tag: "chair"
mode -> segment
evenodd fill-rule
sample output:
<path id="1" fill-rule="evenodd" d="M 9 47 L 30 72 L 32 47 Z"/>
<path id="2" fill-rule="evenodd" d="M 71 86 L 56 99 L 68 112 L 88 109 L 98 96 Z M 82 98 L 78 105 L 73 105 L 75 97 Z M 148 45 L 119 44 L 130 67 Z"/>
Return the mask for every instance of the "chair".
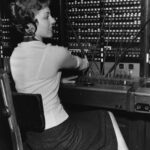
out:
<path id="1" fill-rule="evenodd" d="M 12 94 L 11 90 L 9 78 L 8 74 L 5 71 L 1 70 L 0 71 L 0 95 L 2 98 L 1 100 L 3 105 L 2 108 L 2 112 L 3 116 L 7 117 L 9 125 L 11 136 L 13 148 L 13 150 L 23 150 L 23 144 L 22 131 L 24 132 L 29 131 L 33 131 L 40 132 L 44 130 L 45 126 L 45 121 L 43 107 L 42 99 L 40 94 L 26 94 L 14 92 Z"/>
<path id="2" fill-rule="evenodd" d="M 44 130 L 45 126 L 45 122 L 43 106 L 41 94 L 19 93 L 16 91 L 14 82 L 11 74 L 10 63 L 10 59 L 8 58 L 4 58 L 3 61 L 4 66 L 4 70 L 7 74 L 8 79 L 10 84 L 11 91 L 13 91 L 12 93 L 13 101 L 16 113 L 18 124 L 19 122 L 19 127 L 24 131 L 40 131 Z M 26 109 L 27 108 L 29 109 Z"/>
<path id="3" fill-rule="evenodd" d="M 1 101 L 2 99 L 2 115 L 6 117 L 7 117 L 10 130 L 11 137 L 12 141 L 12 144 L 13 150 L 23 150 L 22 138 L 21 137 L 20 129 L 17 122 L 16 115 L 12 99 L 12 96 L 10 87 L 8 77 L 6 73 L 2 70 L 0 70 L 0 94 L 2 98 Z"/>

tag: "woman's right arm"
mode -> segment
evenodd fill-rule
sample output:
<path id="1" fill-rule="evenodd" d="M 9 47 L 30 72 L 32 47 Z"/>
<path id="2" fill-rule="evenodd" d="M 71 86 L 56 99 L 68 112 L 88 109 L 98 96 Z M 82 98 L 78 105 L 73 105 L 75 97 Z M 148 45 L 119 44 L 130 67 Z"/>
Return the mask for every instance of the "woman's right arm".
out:
<path id="1" fill-rule="evenodd" d="M 79 70 L 83 70 L 87 68 L 88 68 L 89 64 L 88 59 L 87 61 L 87 57 L 81 58 L 77 56 L 73 56 L 67 49 L 63 48 L 60 52 L 59 55 L 61 56 L 59 57 L 60 59 L 59 65 L 60 69 L 67 68 L 78 68 Z"/>

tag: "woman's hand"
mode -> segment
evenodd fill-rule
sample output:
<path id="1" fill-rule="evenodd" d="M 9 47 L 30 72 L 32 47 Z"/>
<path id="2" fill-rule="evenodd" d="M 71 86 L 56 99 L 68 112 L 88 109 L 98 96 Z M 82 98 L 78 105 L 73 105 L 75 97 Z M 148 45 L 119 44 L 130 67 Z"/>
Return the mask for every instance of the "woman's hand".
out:
<path id="1" fill-rule="evenodd" d="M 72 84 L 76 82 L 75 79 L 79 78 L 77 77 L 79 76 L 69 76 L 71 77 L 66 77 L 61 79 L 61 83 L 65 84 L 70 83 Z"/>
<path id="2" fill-rule="evenodd" d="M 80 63 L 79 70 L 86 70 L 89 66 L 89 62 L 86 55 L 85 54 L 84 58 L 80 59 L 83 61 Z"/>

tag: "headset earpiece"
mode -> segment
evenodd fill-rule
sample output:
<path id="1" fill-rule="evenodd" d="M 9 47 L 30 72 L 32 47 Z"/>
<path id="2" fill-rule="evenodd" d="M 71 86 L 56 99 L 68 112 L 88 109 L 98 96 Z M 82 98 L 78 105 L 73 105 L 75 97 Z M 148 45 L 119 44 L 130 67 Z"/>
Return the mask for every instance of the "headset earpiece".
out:
<path id="1" fill-rule="evenodd" d="M 36 31 L 37 28 L 35 23 L 31 22 L 30 22 L 26 24 L 25 31 L 27 35 L 34 35 Z"/>

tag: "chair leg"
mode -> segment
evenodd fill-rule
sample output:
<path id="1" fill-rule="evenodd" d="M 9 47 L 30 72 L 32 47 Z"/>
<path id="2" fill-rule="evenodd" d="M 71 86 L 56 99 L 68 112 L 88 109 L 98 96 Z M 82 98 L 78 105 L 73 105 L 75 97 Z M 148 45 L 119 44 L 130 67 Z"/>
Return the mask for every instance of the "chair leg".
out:
<path id="1" fill-rule="evenodd" d="M 117 122 L 115 118 L 115 117 L 112 112 L 108 111 L 110 117 L 113 125 L 117 140 L 118 148 L 118 150 L 129 150 L 127 145 L 120 130 Z"/>

